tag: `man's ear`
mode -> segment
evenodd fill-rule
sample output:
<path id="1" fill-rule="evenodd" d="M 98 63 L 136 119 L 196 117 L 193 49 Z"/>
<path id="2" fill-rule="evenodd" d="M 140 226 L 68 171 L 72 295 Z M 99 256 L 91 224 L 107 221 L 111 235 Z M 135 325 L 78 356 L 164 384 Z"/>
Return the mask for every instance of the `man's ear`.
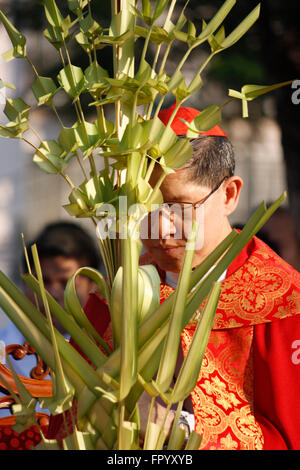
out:
<path id="1" fill-rule="evenodd" d="M 228 216 L 233 213 L 237 206 L 239 199 L 240 194 L 243 184 L 243 180 L 238 176 L 232 176 L 226 180 L 224 184 L 225 204 L 225 215 Z"/>

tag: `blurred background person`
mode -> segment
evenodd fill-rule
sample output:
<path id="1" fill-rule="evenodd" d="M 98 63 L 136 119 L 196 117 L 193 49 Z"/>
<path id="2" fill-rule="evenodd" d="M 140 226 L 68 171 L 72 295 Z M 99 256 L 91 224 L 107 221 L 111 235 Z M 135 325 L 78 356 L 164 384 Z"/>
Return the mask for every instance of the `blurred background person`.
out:
<path id="1" fill-rule="evenodd" d="M 35 243 L 37 247 L 45 288 L 64 309 L 64 290 L 69 279 L 79 268 L 87 266 L 100 270 L 104 270 L 96 244 L 90 235 L 77 224 L 66 222 L 58 222 L 49 224 L 39 233 L 35 240 L 29 243 L 27 249 L 30 264 L 33 274 L 35 274 L 31 251 L 31 246 Z M 22 345 L 26 340 L 10 320 L 0 331 L 0 339 L 5 345 L 18 344 Z M 85 276 L 79 275 L 76 280 L 76 288 L 78 297 L 82 306 L 86 303 L 89 293 L 93 289 L 94 283 Z M 21 361 L 13 361 L 13 365 L 17 373 L 25 376 L 29 376 L 30 370 L 37 364 L 35 359 L 32 355 L 24 357 Z M 35 304 L 33 291 L 24 283 L 24 291 L 27 297 Z M 57 321 L 53 317 L 53 322 L 56 328 L 67 338 L 69 338 L 68 334 Z M 22 261 L 22 273 L 28 272 L 25 256 Z M 40 300 L 40 310 L 43 311 L 43 307 Z"/>
<path id="2" fill-rule="evenodd" d="M 35 242 L 29 244 L 28 255 L 31 268 L 34 274 L 34 265 L 30 248 L 33 243 L 36 243 L 38 253 L 42 271 L 45 288 L 54 299 L 64 308 L 64 292 L 68 281 L 73 274 L 80 268 L 86 266 L 97 269 L 101 269 L 100 257 L 94 241 L 89 234 L 76 224 L 67 222 L 60 222 L 47 225 L 37 238 Z M 76 289 L 78 297 L 82 306 L 84 306 L 88 298 L 89 293 L 95 285 L 88 277 L 80 275 L 76 279 Z M 33 292 L 25 283 L 24 291 L 28 298 L 35 303 Z M 64 331 L 55 318 L 53 318 L 54 324 L 60 332 L 64 333 Z M 28 272 L 25 257 L 23 260 L 23 272 Z M 42 303 L 39 308 L 43 310 Z"/>

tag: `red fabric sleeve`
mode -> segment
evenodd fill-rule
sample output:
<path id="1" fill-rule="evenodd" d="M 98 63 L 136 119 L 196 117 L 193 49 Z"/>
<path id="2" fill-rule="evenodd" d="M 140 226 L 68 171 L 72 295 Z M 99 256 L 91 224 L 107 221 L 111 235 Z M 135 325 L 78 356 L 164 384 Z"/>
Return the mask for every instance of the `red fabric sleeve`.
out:
<path id="1" fill-rule="evenodd" d="M 300 387 L 300 315 L 298 315 L 267 323 L 254 326 L 253 346 L 254 394 L 254 413 L 261 426 L 264 436 L 264 449 L 269 450 L 292 449 L 300 449 L 300 409 L 299 405 Z"/>
<path id="2" fill-rule="evenodd" d="M 100 298 L 98 293 L 95 292 L 90 294 L 87 302 L 84 308 L 84 311 L 91 324 L 92 324 L 101 337 L 106 330 L 108 326 L 110 321 L 110 317 L 109 310 L 105 301 Z M 70 340 L 70 344 L 90 363 L 88 359 L 85 355 L 71 338 Z"/>
<path id="3" fill-rule="evenodd" d="M 87 317 L 92 324 L 100 335 L 103 335 L 108 326 L 110 319 L 109 311 L 105 301 L 100 298 L 98 292 L 94 292 L 89 295 L 88 300 L 84 308 L 84 311 Z"/>

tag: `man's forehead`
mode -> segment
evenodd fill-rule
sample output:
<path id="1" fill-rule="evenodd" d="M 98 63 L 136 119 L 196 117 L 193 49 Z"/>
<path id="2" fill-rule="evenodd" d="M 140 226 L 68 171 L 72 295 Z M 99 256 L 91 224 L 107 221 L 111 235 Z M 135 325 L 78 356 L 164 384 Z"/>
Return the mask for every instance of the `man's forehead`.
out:
<path id="1" fill-rule="evenodd" d="M 182 201 L 187 202 L 194 202 L 206 196 L 210 188 L 207 187 L 190 180 L 188 173 L 186 169 L 178 169 L 173 173 L 167 174 L 161 185 L 160 189 L 163 195 L 165 201 L 169 200 L 171 201 L 178 202 Z M 161 168 L 156 168 L 151 176 L 150 183 L 153 187 L 158 180 L 162 172 Z"/>
<path id="2" fill-rule="evenodd" d="M 48 256 L 42 257 L 40 261 L 41 261 L 42 270 L 48 269 L 46 270 L 51 271 L 61 274 L 65 274 L 70 272 L 70 271 L 74 272 L 74 270 L 78 269 L 81 265 L 78 260 L 74 258 L 70 258 L 60 255 L 56 256 Z"/>

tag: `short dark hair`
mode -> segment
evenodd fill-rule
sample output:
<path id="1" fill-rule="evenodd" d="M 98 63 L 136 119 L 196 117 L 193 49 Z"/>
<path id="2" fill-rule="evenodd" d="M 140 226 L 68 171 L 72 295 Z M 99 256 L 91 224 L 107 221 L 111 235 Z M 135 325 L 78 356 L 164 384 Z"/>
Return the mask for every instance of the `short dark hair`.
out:
<path id="1" fill-rule="evenodd" d="M 181 169 L 186 169 L 188 173 L 188 180 L 212 188 L 218 184 L 223 178 L 233 176 L 235 168 L 235 160 L 233 146 L 227 137 L 219 136 L 209 136 L 205 135 L 192 140 L 191 144 L 193 148 L 193 155 L 184 165 Z"/>
<path id="2" fill-rule="evenodd" d="M 84 265 L 98 269 L 101 263 L 101 258 L 99 254 L 94 241 L 90 235 L 78 225 L 70 222 L 60 222 L 47 224 L 34 241 L 30 242 L 27 249 L 30 265 L 33 266 L 33 263 L 31 251 L 31 246 L 36 243 L 39 259 L 59 256 L 63 256 L 67 258 L 74 258 Z M 27 271 L 27 266 L 24 258 L 23 263 L 23 267 L 24 271 Z"/>

